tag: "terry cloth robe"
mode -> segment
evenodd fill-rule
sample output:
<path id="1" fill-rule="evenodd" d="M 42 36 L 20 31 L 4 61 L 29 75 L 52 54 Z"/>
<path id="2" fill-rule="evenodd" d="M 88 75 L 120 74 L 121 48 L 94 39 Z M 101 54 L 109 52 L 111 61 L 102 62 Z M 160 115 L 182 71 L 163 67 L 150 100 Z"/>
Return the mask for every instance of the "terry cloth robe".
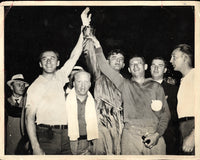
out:
<path id="1" fill-rule="evenodd" d="M 78 139 L 80 135 L 79 134 L 78 116 L 77 109 L 77 99 L 75 89 L 73 88 L 69 94 L 68 94 L 66 102 L 66 106 L 68 115 L 68 135 L 71 141 L 73 141 Z M 91 140 L 99 138 L 98 137 L 98 128 L 96 111 L 95 107 L 95 103 L 93 98 L 89 91 L 88 93 L 88 96 L 85 107 L 85 114 L 86 126 L 87 136 L 87 140 Z"/>

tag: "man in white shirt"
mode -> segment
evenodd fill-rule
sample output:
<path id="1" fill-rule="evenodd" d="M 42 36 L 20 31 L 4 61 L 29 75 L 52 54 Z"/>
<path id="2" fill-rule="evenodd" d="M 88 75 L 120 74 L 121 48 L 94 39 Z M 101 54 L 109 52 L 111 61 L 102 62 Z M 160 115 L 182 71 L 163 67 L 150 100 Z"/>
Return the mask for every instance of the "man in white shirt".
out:
<path id="1" fill-rule="evenodd" d="M 171 62 L 173 66 L 175 71 L 177 71 L 181 72 L 183 77 L 181 80 L 179 89 L 177 97 L 178 99 L 178 104 L 177 108 L 178 116 L 180 124 L 180 130 L 182 137 L 182 143 L 181 147 L 180 154 L 187 154 L 194 155 L 195 149 L 194 127 L 194 115 L 195 97 L 194 82 L 194 78 L 193 57 L 193 52 L 190 46 L 186 44 L 180 44 L 174 49 L 172 53 L 170 62 Z"/>
<path id="2" fill-rule="evenodd" d="M 51 51 L 46 51 L 42 53 L 41 52 L 39 65 L 43 70 L 42 74 L 34 81 L 30 87 L 27 92 L 26 115 L 26 122 L 27 130 L 34 154 L 38 155 L 47 154 L 52 154 L 50 155 L 59 154 L 71 154 L 69 141 L 68 134 L 68 123 L 67 110 L 65 104 L 65 95 L 63 87 L 69 81 L 68 77 L 82 52 L 83 44 L 83 35 L 82 30 L 78 41 L 69 58 L 61 69 L 56 70 L 60 63 L 58 53 Z M 88 8 L 82 12 L 81 18 L 82 16 L 82 23 L 84 18 L 88 19 L 87 18 Z"/>

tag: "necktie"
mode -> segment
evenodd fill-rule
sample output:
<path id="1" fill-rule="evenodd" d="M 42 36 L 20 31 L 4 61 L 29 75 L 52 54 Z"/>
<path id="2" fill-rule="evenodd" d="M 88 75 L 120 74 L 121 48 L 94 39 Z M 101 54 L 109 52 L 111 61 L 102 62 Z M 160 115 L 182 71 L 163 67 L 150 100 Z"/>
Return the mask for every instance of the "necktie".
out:
<path id="1" fill-rule="evenodd" d="M 16 106 L 19 106 L 18 100 L 20 99 L 15 99 L 16 102 L 15 103 Z"/>

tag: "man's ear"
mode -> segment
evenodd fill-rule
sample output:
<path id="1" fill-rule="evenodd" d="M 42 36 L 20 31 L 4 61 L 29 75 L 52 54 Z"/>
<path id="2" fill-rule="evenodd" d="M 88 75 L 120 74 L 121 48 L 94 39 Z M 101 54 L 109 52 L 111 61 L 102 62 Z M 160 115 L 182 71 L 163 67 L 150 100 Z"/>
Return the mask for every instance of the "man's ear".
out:
<path id="1" fill-rule="evenodd" d="M 148 68 L 148 64 L 144 64 L 146 65 L 144 67 L 146 71 Z"/>
<path id="2" fill-rule="evenodd" d="M 184 56 L 184 62 L 188 62 L 189 60 L 189 58 L 187 54 L 182 55 Z"/>
<path id="3" fill-rule="evenodd" d="M 122 68 L 124 68 L 125 64 L 126 63 L 123 63 Z"/>
<path id="4" fill-rule="evenodd" d="M 131 73 L 131 71 L 129 67 L 128 68 L 129 73 Z"/>
<path id="5" fill-rule="evenodd" d="M 106 60 L 109 65 L 110 63 L 110 61 L 108 59 Z"/>
<path id="6" fill-rule="evenodd" d="M 57 64 L 57 68 L 60 64 L 60 61 L 58 59 Z"/>
<path id="7" fill-rule="evenodd" d="M 10 88 L 13 92 L 13 85 L 11 85 Z"/>
<path id="8" fill-rule="evenodd" d="M 167 71 L 167 68 L 164 68 L 164 73 L 168 72 Z"/>
<path id="9" fill-rule="evenodd" d="M 39 62 L 39 65 L 42 69 L 42 65 L 41 62 Z"/>

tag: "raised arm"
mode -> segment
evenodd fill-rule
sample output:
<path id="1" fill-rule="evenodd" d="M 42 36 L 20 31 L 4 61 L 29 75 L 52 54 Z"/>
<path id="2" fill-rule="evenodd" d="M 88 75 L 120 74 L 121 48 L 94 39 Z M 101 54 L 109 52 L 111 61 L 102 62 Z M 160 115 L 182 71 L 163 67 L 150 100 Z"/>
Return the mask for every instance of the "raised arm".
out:
<path id="1" fill-rule="evenodd" d="M 64 66 L 60 69 L 60 73 L 62 73 L 61 75 L 61 79 L 65 78 L 64 79 L 65 83 L 66 83 L 65 79 L 69 76 L 73 68 L 80 56 L 83 50 L 83 40 L 84 42 L 83 35 L 83 30 L 84 26 L 89 25 L 91 18 L 91 13 L 88 17 L 89 8 L 87 8 L 82 12 L 81 17 L 83 26 L 81 26 L 81 32 L 79 36 L 79 38 L 74 48 L 71 53 L 70 58 L 65 62 Z"/>
<path id="2" fill-rule="evenodd" d="M 121 89 L 121 87 L 124 81 L 124 79 L 120 74 L 110 67 L 110 66 L 105 58 L 105 56 L 104 56 L 102 48 L 99 42 L 95 37 L 91 37 L 92 41 L 93 40 L 95 47 L 95 51 L 98 65 L 102 73 L 106 75 L 115 85 L 120 91 Z"/>

